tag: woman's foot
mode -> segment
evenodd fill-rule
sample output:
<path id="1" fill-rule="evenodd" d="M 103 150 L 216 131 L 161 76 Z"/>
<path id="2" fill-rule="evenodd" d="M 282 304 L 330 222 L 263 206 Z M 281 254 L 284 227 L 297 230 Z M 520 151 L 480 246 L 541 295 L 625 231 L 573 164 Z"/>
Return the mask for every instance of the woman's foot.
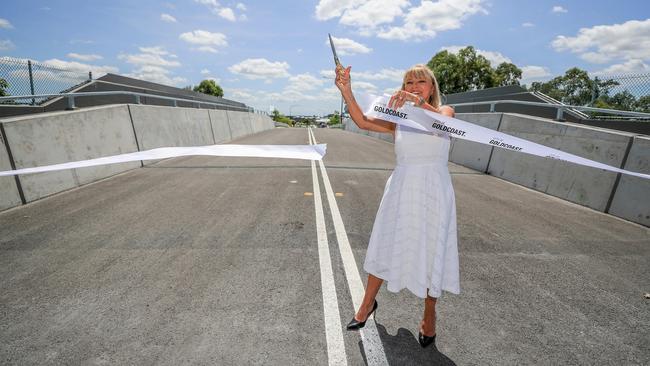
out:
<path id="1" fill-rule="evenodd" d="M 361 307 L 353 319 L 349 322 L 347 326 L 347 330 L 357 330 L 363 328 L 369 316 L 377 309 L 378 305 L 377 301 L 375 299 L 374 302 L 369 310 L 367 306 L 361 306 Z"/>
<path id="2" fill-rule="evenodd" d="M 435 336 L 436 333 L 435 328 L 435 320 L 431 321 L 428 321 L 422 320 L 420 324 L 420 328 L 419 330 L 424 336 L 431 337 Z"/>
<path id="3" fill-rule="evenodd" d="M 422 320 L 420 324 L 420 328 L 418 336 L 418 341 L 420 345 L 424 348 L 435 342 L 436 333 L 435 332 L 435 318 L 433 322 L 424 320 Z"/>

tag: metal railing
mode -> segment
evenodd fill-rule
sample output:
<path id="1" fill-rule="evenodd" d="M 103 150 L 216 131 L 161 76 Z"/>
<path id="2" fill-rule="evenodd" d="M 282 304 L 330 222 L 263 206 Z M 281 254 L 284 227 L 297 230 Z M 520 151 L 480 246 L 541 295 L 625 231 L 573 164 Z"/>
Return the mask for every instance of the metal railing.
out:
<path id="1" fill-rule="evenodd" d="M 173 101 L 173 107 L 177 107 L 179 102 L 186 102 L 201 109 L 201 105 L 209 105 L 223 107 L 223 109 L 243 111 L 261 114 L 266 114 L 265 112 L 257 110 L 251 107 L 242 107 L 229 104 L 212 102 L 199 101 L 190 99 L 162 96 L 143 93 L 124 91 L 104 91 L 102 92 L 61 93 L 53 94 L 23 95 L 0 97 L 0 103 L 16 99 L 20 100 L 24 99 L 41 98 L 58 98 L 56 97 L 66 98 L 67 102 L 67 109 L 71 110 L 76 108 L 75 99 L 81 97 L 89 97 L 121 95 L 133 96 L 135 104 L 141 104 L 141 97 L 168 100 Z"/>
<path id="2" fill-rule="evenodd" d="M 576 106 L 561 104 L 551 104 L 538 102 L 534 102 L 514 100 L 500 100 L 496 101 L 474 102 L 451 104 L 454 107 L 465 106 L 490 105 L 490 109 L 489 112 L 496 112 L 496 104 L 515 104 L 545 107 L 557 109 L 556 120 L 563 121 L 563 115 L 566 110 L 574 110 L 594 112 L 604 113 L 621 116 L 636 117 L 643 119 L 650 119 L 650 113 L 635 112 L 611 109 L 598 108 L 582 106 Z"/>

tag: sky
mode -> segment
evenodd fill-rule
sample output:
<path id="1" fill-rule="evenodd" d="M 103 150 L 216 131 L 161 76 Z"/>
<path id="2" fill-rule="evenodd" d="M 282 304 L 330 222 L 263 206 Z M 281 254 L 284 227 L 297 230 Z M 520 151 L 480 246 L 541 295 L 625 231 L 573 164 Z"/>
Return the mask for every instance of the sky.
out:
<path id="1" fill-rule="evenodd" d="M 109 72 L 178 87 L 197 85 L 202 79 L 213 79 L 224 89 L 225 97 L 265 111 L 275 108 L 287 115 L 325 115 L 340 109 L 340 94 L 333 84 L 333 61 L 326 34 L 332 33 L 342 64 L 352 66 L 352 85 L 355 93 L 390 93 L 399 87 L 404 70 L 415 64 L 426 63 L 438 52 L 445 49 L 454 52 L 471 44 L 495 66 L 504 61 L 513 63 L 523 70 L 522 84 L 548 80 L 578 66 L 594 75 L 617 75 L 629 73 L 650 73 L 650 0 L 521 1 L 513 0 L 354 0 L 276 1 L 174 0 L 165 1 L 99 0 L 0 0 L 0 56 L 31 60 L 98 76 Z"/>

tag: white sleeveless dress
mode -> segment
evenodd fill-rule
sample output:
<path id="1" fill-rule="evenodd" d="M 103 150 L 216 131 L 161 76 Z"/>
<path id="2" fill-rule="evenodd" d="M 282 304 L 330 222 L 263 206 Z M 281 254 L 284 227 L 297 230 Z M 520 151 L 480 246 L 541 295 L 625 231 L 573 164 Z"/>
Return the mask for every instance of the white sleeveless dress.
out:
<path id="1" fill-rule="evenodd" d="M 405 288 L 424 299 L 427 295 L 438 298 L 443 290 L 456 294 L 460 293 L 456 221 L 455 197 L 447 164 L 450 142 L 448 137 L 424 133 L 398 125 L 395 134 L 395 149 L 397 165 L 387 182 L 374 224 L 364 264 L 365 271 L 386 281 L 388 290 L 395 293 Z"/>

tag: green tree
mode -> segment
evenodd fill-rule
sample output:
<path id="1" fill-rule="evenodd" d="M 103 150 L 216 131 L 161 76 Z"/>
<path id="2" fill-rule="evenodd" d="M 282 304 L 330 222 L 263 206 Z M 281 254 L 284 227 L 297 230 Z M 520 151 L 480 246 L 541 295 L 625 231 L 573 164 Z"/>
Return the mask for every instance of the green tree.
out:
<path id="1" fill-rule="evenodd" d="M 636 99 L 629 91 L 625 90 L 616 94 L 610 98 L 607 98 L 606 101 L 611 107 L 611 108 L 620 110 L 633 111 L 635 110 L 638 103 Z"/>
<path id="2" fill-rule="evenodd" d="M 340 116 L 338 111 L 336 111 L 329 117 L 329 121 L 328 124 L 331 125 L 336 125 L 341 123 L 341 121 Z"/>
<path id="3" fill-rule="evenodd" d="M 566 71 L 564 75 L 556 77 L 546 82 L 533 82 L 529 90 L 534 91 L 538 91 L 566 104 L 575 105 L 596 105 L 597 100 L 599 105 L 612 105 L 609 95 L 609 90 L 614 86 L 618 85 L 617 81 L 609 80 L 604 81 L 596 77 L 592 80 L 586 71 L 575 67 Z"/>
<path id="4" fill-rule="evenodd" d="M 506 85 L 518 85 L 521 78 L 521 70 L 513 64 L 509 63 L 503 63 L 495 69 L 491 66 L 489 61 L 484 56 L 477 54 L 476 50 L 471 45 L 460 50 L 455 54 L 444 50 L 433 56 L 427 65 L 435 74 L 439 84 L 441 92 L 445 94 L 462 92 Z"/>
<path id="5" fill-rule="evenodd" d="M 277 122 L 285 123 L 291 126 L 293 126 L 294 125 L 293 120 L 283 115 L 276 109 L 274 109 L 272 113 L 272 119 Z"/>
<path id="6" fill-rule="evenodd" d="M 650 113 L 650 95 L 646 95 L 639 98 L 636 103 L 635 108 L 636 111 L 647 113 Z"/>
<path id="7" fill-rule="evenodd" d="M 522 77 L 522 70 L 515 65 L 511 63 L 503 62 L 495 69 L 495 74 L 497 86 L 520 85 L 519 81 Z"/>
<path id="8" fill-rule="evenodd" d="M 199 86 L 194 87 L 194 91 L 210 95 L 219 97 L 223 97 L 224 94 L 222 89 L 215 81 L 210 79 L 207 79 L 200 82 Z"/>
<path id="9" fill-rule="evenodd" d="M 7 96 L 8 96 L 6 90 L 9 86 L 8 82 L 5 79 L 1 78 L 0 79 L 0 97 Z"/>

